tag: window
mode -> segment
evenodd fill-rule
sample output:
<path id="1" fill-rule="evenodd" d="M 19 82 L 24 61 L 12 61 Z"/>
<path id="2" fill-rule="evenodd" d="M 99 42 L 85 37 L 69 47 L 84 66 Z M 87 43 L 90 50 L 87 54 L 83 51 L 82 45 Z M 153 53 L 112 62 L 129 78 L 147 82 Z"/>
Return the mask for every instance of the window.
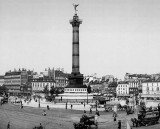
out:
<path id="1" fill-rule="evenodd" d="M 159 91 L 159 87 L 157 87 L 157 91 Z"/>

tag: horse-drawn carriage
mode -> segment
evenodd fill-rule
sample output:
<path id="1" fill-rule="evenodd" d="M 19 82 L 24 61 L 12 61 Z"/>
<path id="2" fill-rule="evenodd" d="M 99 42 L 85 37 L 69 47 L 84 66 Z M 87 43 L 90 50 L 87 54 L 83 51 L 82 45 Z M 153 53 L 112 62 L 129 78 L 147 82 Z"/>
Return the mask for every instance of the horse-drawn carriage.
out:
<path id="1" fill-rule="evenodd" d="M 134 113 L 134 109 L 131 107 L 127 106 L 126 109 L 126 111 L 127 115 L 132 114 Z"/>
<path id="2" fill-rule="evenodd" d="M 3 97 L 0 99 L 0 103 L 3 104 L 8 103 L 8 97 Z"/>
<path id="3" fill-rule="evenodd" d="M 148 111 L 146 112 L 142 112 L 139 114 L 138 115 L 138 119 L 134 118 L 131 118 L 132 124 L 133 122 L 133 127 L 136 126 L 136 127 L 141 126 L 146 126 L 150 125 L 157 124 L 159 120 L 159 112 L 157 111 Z"/>
<path id="4" fill-rule="evenodd" d="M 92 128 L 92 124 L 96 129 L 98 126 L 97 122 L 95 122 L 94 117 L 96 116 L 82 116 L 82 118 L 80 118 L 80 122 L 79 123 L 75 123 L 73 124 L 75 129 L 91 129 Z"/>

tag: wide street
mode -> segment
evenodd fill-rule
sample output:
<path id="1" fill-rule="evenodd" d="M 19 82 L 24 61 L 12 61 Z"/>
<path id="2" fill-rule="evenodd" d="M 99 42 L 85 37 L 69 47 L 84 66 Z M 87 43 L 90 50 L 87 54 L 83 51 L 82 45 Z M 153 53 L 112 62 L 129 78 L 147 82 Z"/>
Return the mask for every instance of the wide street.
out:
<path id="1" fill-rule="evenodd" d="M 45 129 L 74 129 L 73 124 L 75 122 L 79 122 L 79 118 L 80 118 L 83 112 L 83 111 L 78 110 L 64 109 L 58 108 L 60 109 L 55 108 L 48 110 L 47 110 L 44 108 L 42 108 L 24 107 L 22 110 L 20 107 L 10 103 L 0 106 L 0 129 L 5 129 L 7 128 L 7 124 L 10 120 L 11 129 L 33 129 L 34 126 L 38 126 L 41 122 Z M 113 122 L 113 120 L 112 113 L 110 112 L 101 111 L 100 113 L 99 120 L 99 129 L 117 129 L 117 122 Z M 130 123 L 130 118 L 135 117 L 135 115 L 130 115 L 126 116 L 126 112 L 122 111 L 118 113 L 117 121 L 118 120 L 122 120 L 122 129 L 125 129 L 126 127 L 126 121 L 128 120 L 130 125 L 132 125 L 131 121 Z M 151 129 L 149 128 L 159 129 L 159 124 L 155 125 L 149 126 L 148 127 L 142 126 L 144 127 L 138 127 L 138 129 Z M 47 116 L 43 116 L 42 114 L 44 109 L 45 109 L 46 110 Z M 87 114 L 89 113 L 88 111 Z"/>

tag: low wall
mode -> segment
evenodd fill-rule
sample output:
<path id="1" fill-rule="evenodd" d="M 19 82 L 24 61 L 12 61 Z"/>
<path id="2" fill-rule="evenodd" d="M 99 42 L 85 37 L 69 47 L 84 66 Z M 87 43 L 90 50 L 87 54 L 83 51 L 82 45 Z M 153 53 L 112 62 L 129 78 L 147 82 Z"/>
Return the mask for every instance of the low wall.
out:
<path id="1" fill-rule="evenodd" d="M 63 100 L 59 99 L 55 99 L 54 102 L 59 103 L 64 103 L 68 102 L 73 103 L 85 103 L 83 102 L 87 103 L 87 99 L 61 99 Z M 88 99 L 88 103 L 94 103 L 95 101 L 96 100 L 90 99 Z"/>

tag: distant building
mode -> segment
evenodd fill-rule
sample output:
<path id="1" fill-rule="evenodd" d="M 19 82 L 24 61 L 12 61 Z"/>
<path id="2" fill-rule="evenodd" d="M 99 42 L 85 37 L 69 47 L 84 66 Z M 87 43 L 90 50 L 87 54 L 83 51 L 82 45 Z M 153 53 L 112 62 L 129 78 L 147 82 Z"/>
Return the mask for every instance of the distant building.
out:
<path id="1" fill-rule="evenodd" d="M 30 80 L 32 87 L 32 92 L 33 94 L 43 92 L 44 89 L 47 85 L 47 87 L 50 92 L 51 87 L 55 87 L 55 80 L 53 79 L 32 79 Z"/>
<path id="2" fill-rule="evenodd" d="M 147 80 L 151 79 L 151 75 L 143 74 L 134 74 L 126 73 L 124 79 L 124 81 L 139 81 L 140 83 Z"/>
<path id="3" fill-rule="evenodd" d="M 64 71 L 59 70 L 55 70 L 55 82 L 56 82 L 55 86 L 58 87 L 66 87 L 68 84 L 68 74 L 63 72 Z"/>
<path id="4" fill-rule="evenodd" d="M 117 97 L 126 97 L 130 96 L 129 93 L 129 83 L 124 81 L 123 82 L 119 82 L 117 88 L 116 89 Z"/>
<path id="5" fill-rule="evenodd" d="M 53 67 L 52 69 L 50 68 L 46 69 L 44 69 L 46 70 L 41 73 L 42 74 L 44 79 L 54 79 L 55 81 L 55 71 Z"/>
<path id="6" fill-rule="evenodd" d="M 137 81 L 133 81 L 129 82 L 129 94 L 132 95 L 138 95 L 139 93 L 139 82 Z"/>
<path id="7" fill-rule="evenodd" d="M 144 74 L 134 74 L 126 73 L 125 78 L 124 76 L 124 81 L 131 82 L 137 82 L 138 88 L 138 92 L 141 96 L 142 92 L 142 82 L 149 80 L 152 78 L 152 75 Z M 131 89 L 132 91 L 132 88 Z"/>
<path id="8" fill-rule="evenodd" d="M 142 93 L 141 97 L 149 99 L 153 98 L 151 99 L 156 98 L 154 99 L 159 98 L 160 100 L 160 81 L 154 81 L 148 80 L 150 81 L 146 81 L 142 83 Z"/>
<path id="9" fill-rule="evenodd" d="M 10 95 L 20 95 L 25 94 L 23 95 L 31 94 L 31 88 L 28 82 L 28 74 L 26 70 L 24 68 L 23 70 L 15 71 L 10 71 L 5 73 L 4 80 L 4 86 L 6 86 L 6 88 L 7 88 Z"/>
<path id="10" fill-rule="evenodd" d="M 107 75 L 102 77 L 102 82 L 106 82 L 111 83 L 109 82 L 114 82 L 114 76 L 112 75 Z"/>
<path id="11" fill-rule="evenodd" d="M 48 69 L 46 69 L 42 72 L 39 73 L 41 74 L 35 74 L 33 75 L 33 79 L 42 80 L 54 80 L 55 82 L 55 87 L 64 87 L 68 85 L 68 77 L 67 79 L 68 75 L 66 72 L 65 74 L 62 68 L 60 71 L 60 68 L 56 70 L 55 71 L 53 67 L 52 71 L 49 67 Z"/>
<path id="12" fill-rule="evenodd" d="M 93 92 L 97 92 L 102 93 L 102 92 L 104 88 L 102 84 L 103 83 L 94 83 L 96 82 L 88 84 L 90 85 L 92 93 Z"/>
<path id="13" fill-rule="evenodd" d="M 160 73 L 156 73 L 158 74 L 151 74 L 151 79 L 155 81 L 160 81 Z"/>
<path id="14" fill-rule="evenodd" d="M 110 82 L 108 85 L 107 91 L 108 97 L 115 97 L 116 95 L 116 89 L 118 84 L 116 83 L 118 82 Z"/>
<path id="15" fill-rule="evenodd" d="M 0 78 L 0 86 L 3 86 L 4 82 L 4 76 L 1 75 Z"/>

